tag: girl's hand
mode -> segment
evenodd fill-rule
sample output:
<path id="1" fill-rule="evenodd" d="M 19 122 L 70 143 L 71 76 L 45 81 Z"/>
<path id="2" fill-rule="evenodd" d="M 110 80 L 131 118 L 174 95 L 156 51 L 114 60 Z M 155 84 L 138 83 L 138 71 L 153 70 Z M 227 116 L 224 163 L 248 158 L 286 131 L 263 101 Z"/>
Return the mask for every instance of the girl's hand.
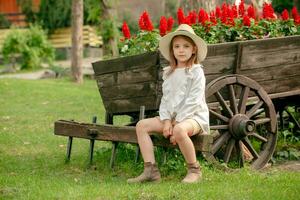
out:
<path id="1" fill-rule="evenodd" d="M 177 144 L 175 138 L 174 134 L 173 136 L 172 134 L 170 137 L 170 142 L 172 145 L 176 145 Z"/>
<path id="2" fill-rule="evenodd" d="M 170 120 L 165 120 L 164 122 L 163 135 L 166 139 L 167 138 L 172 135 L 173 128 Z"/>

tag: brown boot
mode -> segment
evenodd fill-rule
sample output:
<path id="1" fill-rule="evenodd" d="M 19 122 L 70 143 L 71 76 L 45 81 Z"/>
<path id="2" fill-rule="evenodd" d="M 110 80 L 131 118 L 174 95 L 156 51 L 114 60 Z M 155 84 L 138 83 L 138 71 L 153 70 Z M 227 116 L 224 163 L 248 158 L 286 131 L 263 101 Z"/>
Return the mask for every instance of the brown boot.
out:
<path id="1" fill-rule="evenodd" d="M 152 182 L 159 182 L 161 178 L 161 176 L 158 168 L 156 163 L 152 164 L 151 162 L 147 162 L 145 163 L 144 164 L 144 170 L 142 174 L 135 178 L 131 178 L 127 180 L 127 183 L 135 183 Z"/>
<path id="2" fill-rule="evenodd" d="M 201 180 L 202 176 L 201 170 L 200 166 L 198 162 L 194 162 L 196 163 L 188 164 L 187 163 L 188 171 L 186 177 L 181 181 L 184 183 L 195 183 Z"/>

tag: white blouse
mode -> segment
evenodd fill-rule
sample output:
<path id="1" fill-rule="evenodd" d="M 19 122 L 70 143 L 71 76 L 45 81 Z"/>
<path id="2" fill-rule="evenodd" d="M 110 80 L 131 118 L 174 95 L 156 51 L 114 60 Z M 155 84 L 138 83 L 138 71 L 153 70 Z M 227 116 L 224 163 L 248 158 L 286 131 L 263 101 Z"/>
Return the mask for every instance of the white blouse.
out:
<path id="1" fill-rule="evenodd" d="M 163 94 L 160 105 L 159 110 L 159 115 L 161 120 L 170 119 L 170 120 L 175 119 L 178 123 L 186 119 L 193 119 L 197 121 L 206 133 L 209 133 L 209 112 L 205 97 L 205 86 L 206 82 L 204 73 L 201 64 L 194 64 L 191 69 L 187 70 L 186 68 L 177 68 L 169 75 L 165 75 L 170 69 L 170 67 L 165 67 L 163 74 L 163 81 L 162 90 Z"/>

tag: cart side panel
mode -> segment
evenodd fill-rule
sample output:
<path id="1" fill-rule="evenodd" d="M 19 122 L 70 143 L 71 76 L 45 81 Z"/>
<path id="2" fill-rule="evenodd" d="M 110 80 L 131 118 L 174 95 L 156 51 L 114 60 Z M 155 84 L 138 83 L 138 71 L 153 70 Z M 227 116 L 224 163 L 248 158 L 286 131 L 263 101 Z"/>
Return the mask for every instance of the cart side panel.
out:
<path id="1" fill-rule="evenodd" d="M 208 45 L 208 51 L 206 59 L 203 62 L 204 70 L 206 77 L 206 82 L 208 83 L 218 77 L 225 75 L 233 74 L 234 73 L 236 69 L 237 61 L 238 43 L 234 42 L 235 43 L 227 43 L 211 45 Z"/>
<path id="2" fill-rule="evenodd" d="M 145 105 L 148 110 L 154 110 L 158 107 L 156 98 L 157 98 L 158 79 L 160 68 L 157 52 L 152 52 L 150 53 L 125 57 L 115 59 L 100 61 L 92 64 L 95 72 L 95 76 L 100 94 L 102 98 L 106 111 L 115 114 L 119 114 L 131 112 L 138 112 L 141 105 Z"/>
<path id="3" fill-rule="evenodd" d="M 290 37 L 269 39 L 263 40 L 248 41 L 242 43 L 242 48 L 241 63 L 238 70 L 238 74 L 244 75 L 258 82 L 265 89 L 268 94 L 280 93 L 290 91 L 300 90 L 300 36 L 292 36 Z"/>

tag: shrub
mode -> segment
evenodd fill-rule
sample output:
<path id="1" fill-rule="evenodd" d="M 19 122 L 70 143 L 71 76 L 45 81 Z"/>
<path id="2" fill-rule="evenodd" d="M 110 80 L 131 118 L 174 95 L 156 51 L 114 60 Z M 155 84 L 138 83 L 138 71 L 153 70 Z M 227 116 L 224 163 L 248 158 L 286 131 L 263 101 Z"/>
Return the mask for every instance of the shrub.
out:
<path id="1" fill-rule="evenodd" d="M 42 62 L 44 61 L 51 64 L 54 58 L 54 49 L 48 41 L 45 33 L 40 27 L 36 26 L 30 26 L 29 30 L 23 31 L 15 29 L 10 32 L 6 37 L 2 48 L 2 52 L 5 62 L 14 62 L 16 57 L 21 57 L 21 69 L 33 69 L 40 68 Z"/>
<path id="2" fill-rule="evenodd" d="M 9 28 L 11 24 L 6 18 L 3 14 L 0 13 L 0 28 Z"/>

